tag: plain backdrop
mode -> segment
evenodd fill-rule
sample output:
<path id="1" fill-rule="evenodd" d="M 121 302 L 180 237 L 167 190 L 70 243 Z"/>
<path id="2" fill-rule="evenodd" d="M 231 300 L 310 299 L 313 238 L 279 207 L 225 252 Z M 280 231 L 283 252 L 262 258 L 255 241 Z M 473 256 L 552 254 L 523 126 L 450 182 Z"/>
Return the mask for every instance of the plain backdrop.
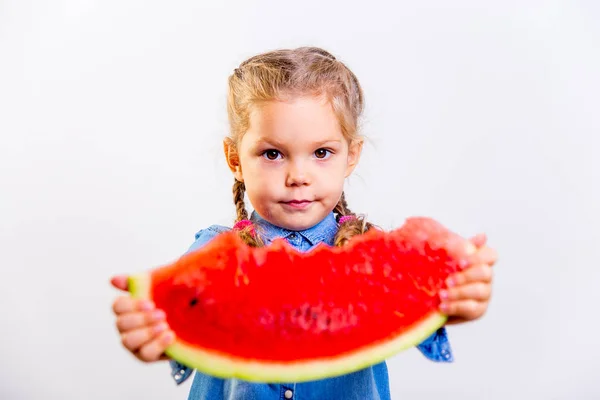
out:
<path id="1" fill-rule="evenodd" d="M 320 45 L 333 53 L 356 73 L 365 89 L 366 108 L 361 130 L 369 139 L 360 166 L 346 184 L 350 207 L 386 229 L 399 226 L 408 215 L 429 215 L 465 236 L 485 231 L 499 254 L 490 309 L 481 321 L 448 328 L 456 361 L 448 365 L 429 362 L 413 348 L 388 360 L 393 399 L 599 399 L 600 353 L 598 348 L 599 248 L 600 23 L 600 7 L 596 1 L 301 1 L 181 1 L 177 2 L 70 0 L 48 2 L 5 0 L 0 1 L 0 360 L 0 398 L 8 400 L 35 399 L 186 399 L 191 379 L 177 388 L 165 363 L 142 365 L 121 347 L 110 306 L 118 293 L 108 285 L 111 274 L 135 272 L 174 260 L 188 248 L 198 230 L 215 223 L 232 224 L 231 176 L 222 157 L 221 141 L 227 130 L 225 102 L 227 77 L 246 57 L 275 48 Z"/>

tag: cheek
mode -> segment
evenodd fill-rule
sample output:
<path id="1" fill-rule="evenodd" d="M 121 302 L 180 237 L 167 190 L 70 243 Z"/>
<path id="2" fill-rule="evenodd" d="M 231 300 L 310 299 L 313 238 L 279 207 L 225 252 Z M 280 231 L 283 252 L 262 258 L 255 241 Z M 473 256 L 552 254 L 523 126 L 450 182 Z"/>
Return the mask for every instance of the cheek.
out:
<path id="1" fill-rule="evenodd" d="M 317 172 L 322 176 L 326 176 L 328 180 L 334 181 L 337 180 L 343 181 L 345 174 L 347 166 L 347 157 L 343 156 L 340 156 L 328 163 L 324 163 L 317 168 Z M 330 182 L 334 184 L 336 182 Z"/>
<path id="2" fill-rule="evenodd" d="M 317 179 L 323 192 L 328 194 L 328 196 L 339 196 L 343 190 L 346 169 L 345 162 L 339 161 L 326 166 L 323 165 L 316 169 Z"/>
<path id="3" fill-rule="evenodd" d="M 254 158 L 242 164 L 243 174 L 245 180 L 251 182 L 256 185 L 265 184 L 273 181 L 277 177 L 278 173 L 278 169 L 271 166 L 267 166 L 261 159 Z"/>
<path id="4" fill-rule="evenodd" d="M 252 159 L 242 163 L 242 168 L 244 180 L 248 197 L 253 199 L 256 201 L 270 196 L 275 190 L 276 186 L 280 181 L 278 169 L 265 166 L 260 159 Z"/>

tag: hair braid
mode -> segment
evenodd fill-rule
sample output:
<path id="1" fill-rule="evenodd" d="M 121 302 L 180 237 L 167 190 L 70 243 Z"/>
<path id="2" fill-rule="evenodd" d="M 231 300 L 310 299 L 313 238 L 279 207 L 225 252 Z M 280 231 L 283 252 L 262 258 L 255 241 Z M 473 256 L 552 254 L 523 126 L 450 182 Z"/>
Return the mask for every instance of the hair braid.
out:
<path id="1" fill-rule="evenodd" d="M 239 181 L 236 179 L 233 186 L 233 196 L 237 214 L 235 223 L 248 219 L 248 213 L 245 207 L 244 194 L 245 196 L 245 187 L 244 183 Z M 264 243 L 256 231 L 253 224 L 238 231 L 240 237 L 245 243 L 252 247 L 260 247 L 264 246 Z"/>
<path id="2" fill-rule="evenodd" d="M 375 227 L 372 223 L 370 223 L 362 216 L 358 216 L 351 211 L 348 207 L 344 192 L 343 192 L 333 211 L 338 214 L 337 219 L 338 223 L 341 216 L 350 216 L 355 217 L 343 222 L 340 226 L 334 240 L 334 245 L 340 247 L 345 245 L 353 236 L 362 234 Z"/>
<path id="3" fill-rule="evenodd" d="M 236 222 L 246 219 L 248 219 L 248 214 L 245 207 L 245 203 L 244 199 L 245 193 L 245 184 L 235 179 L 233 187 L 233 192 L 234 202 L 236 207 L 236 211 L 237 215 Z"/>

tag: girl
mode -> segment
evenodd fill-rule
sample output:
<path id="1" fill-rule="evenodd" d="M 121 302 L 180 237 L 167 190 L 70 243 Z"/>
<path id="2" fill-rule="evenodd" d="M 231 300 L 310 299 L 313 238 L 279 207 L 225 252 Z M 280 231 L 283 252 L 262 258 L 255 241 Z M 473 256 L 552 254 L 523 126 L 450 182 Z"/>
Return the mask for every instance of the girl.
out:
<path id="1" fill-rule="evenodd" d="M 372 229 L 373 225 L 351 212 L 346 202 L 343 190 L 344 180 L 352 173 L 360 158 L 363 142 L 357 128 L 359 118 L 363 110 L 363 92 L 356 77 L 346 66 L 329 53 L 319 48 L 300 48 L 270 52 L 255 56 L 242 63 L 229 78 L 228 111 L 231 135 L 224 140 L 224 154 L 234 177 L 233 196 L 237 214 L 235 228 L 248 245 L 262 246 L 279 237 L 286 238 L 297 250 L 308 251 L 320 242 L 340 247 L 351 238 Z M 262 384 L 220 379 L 196 372 L 188 399 L 337 399 L 390 399 L 386 362 L 376 365 L 348 375 L 306 383 Z M 123 345 L 139 359 L 146 362 L 165 359 L 164 350 L 175 338 L 164 320 L 164 313 L 146 301 L 139 301 L 125 295 L 114 301 L 113 308 Z M 485 245 L 486 238 L 481 235 L 472 240 L 479 250 L 472 258 L 470 268 L 450 278 L 447 291 L 441 293 L 443 311 L 451 316 L 449 323 L 460 323 L 480 318 L 487 309 L 491 290 L 492 266 L 495 262 L 495 253 Z M 446 331 L 445 326 L 417 346 L 423 355 L 433 361 L 450 362 L 453 358 Z M 200 231 L 188 251 L 194 251 L 228 228 L 214 224 Z M 180 384 L 192 374 L 191 369 L 171 360 L 172 377 Z M 112 279 L 113 286 L 127 291 L 126 277 L 118 276 Z M 244 200 L 246 194 L 254 210 L 249 217 Z"/>

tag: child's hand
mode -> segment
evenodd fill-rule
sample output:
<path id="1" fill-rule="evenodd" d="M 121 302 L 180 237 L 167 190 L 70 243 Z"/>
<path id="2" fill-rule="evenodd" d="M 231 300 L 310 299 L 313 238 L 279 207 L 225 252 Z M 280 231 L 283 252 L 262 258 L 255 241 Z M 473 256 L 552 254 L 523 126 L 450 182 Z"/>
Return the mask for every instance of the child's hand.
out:
<path id="1" fill-rule="evenodd" d="M 485 246 L 487 239 L 485 235 L 480 234 L 470 240 L 476 246 L 477 250 L 469 259 L 470 263 L 470 267 L 458 273 L 453 274 L 447 281 L 448 289 L 440 292 L 441 303 L 440 310 L 449 316 L 447 324 L 455 324 L 474 320 L 482 317 L 487 310 L 491 294 L 492 274 L 492 267 L 495 263 L 497 258 L 496 253 L 493 249 Z"/>
<path id="2" fill-rule="evenodd" d="M 167 346 L 173 342 L 175 336 L 165 321 L 165 315 L 163 311 L 155 308 L 154 304 L 147 300 L 134 299 L 126 294 L 117 298 L 113 304 L 113 310 L 116 316 L 116 326 L 120 334 L 122 345 L 141 361 L 148 362 L 169 359 L 164 353 Z M 127 292 L 127 276 L 116 276 L 111 279 L 112 286 Z"/>

